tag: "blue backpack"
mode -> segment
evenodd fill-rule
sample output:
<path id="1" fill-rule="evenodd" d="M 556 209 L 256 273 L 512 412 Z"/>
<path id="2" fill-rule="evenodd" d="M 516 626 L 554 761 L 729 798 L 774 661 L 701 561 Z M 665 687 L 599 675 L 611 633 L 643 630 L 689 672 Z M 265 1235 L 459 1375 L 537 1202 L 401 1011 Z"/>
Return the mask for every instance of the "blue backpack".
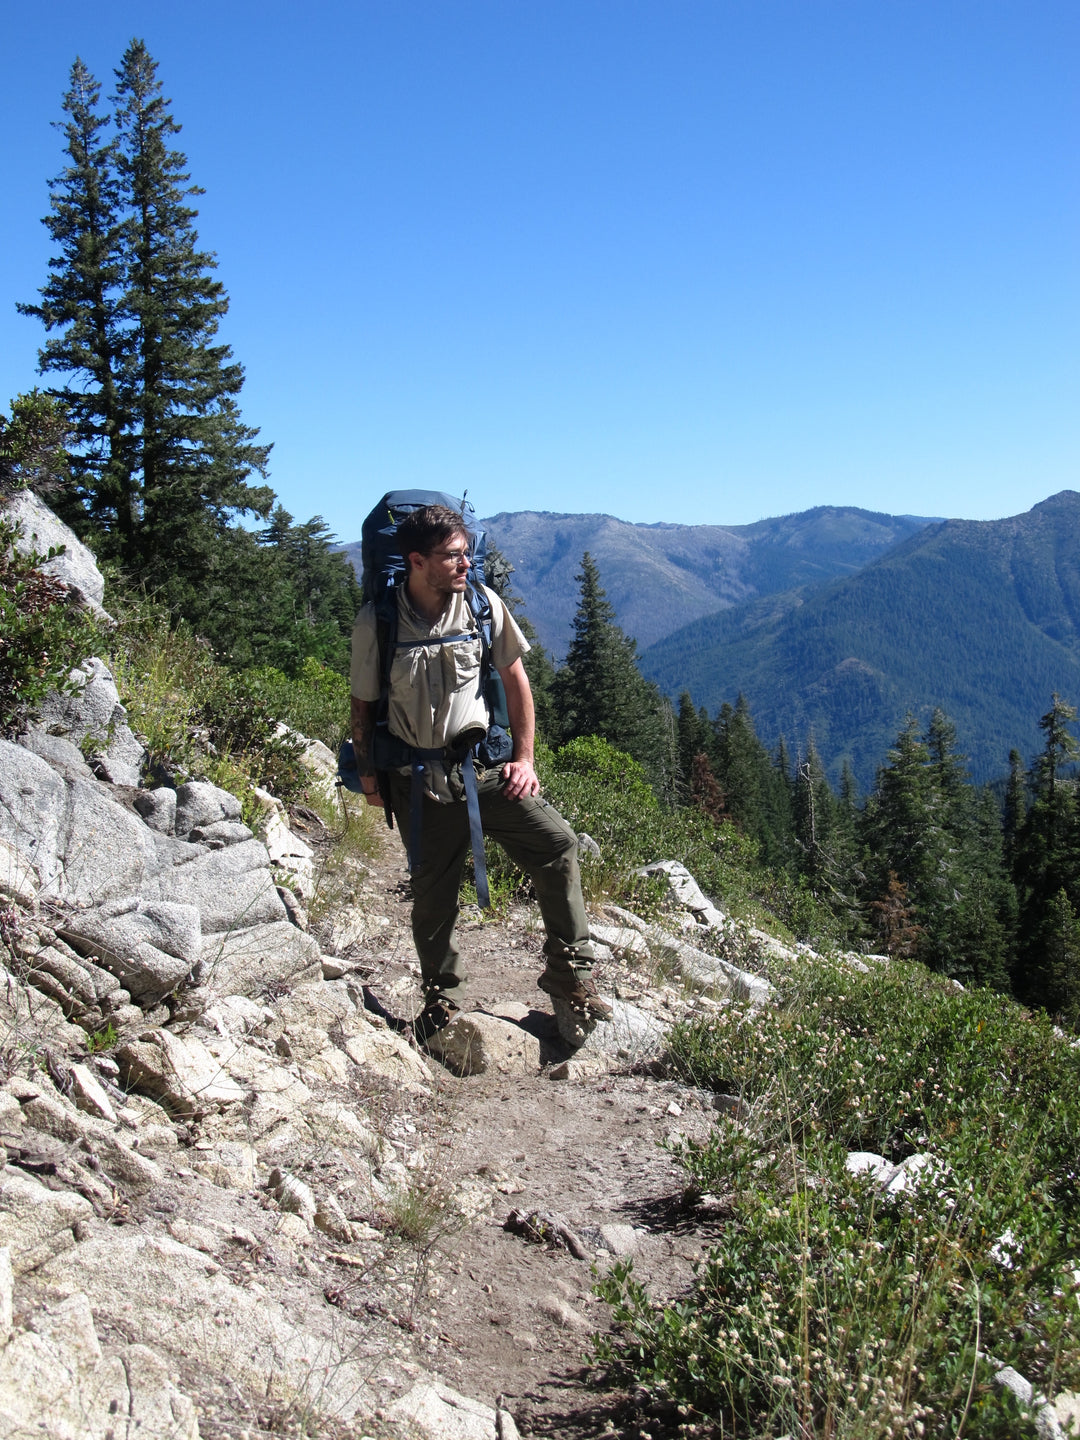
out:
<path id="1" fill-rule="evenodd" d="M 363 602 L 375 605 L 381 682 L 376 709 L 372 759 L 389 828 L 394 828 L 389 796 L 389 771 L 411 764 L 413 777 L 410 823 L 409 865 L 413 871 L 419 862 L 424 765 L 434 759 L 461 762 L 469 817 L 478 899 L 485 909 L 490 905 L 472 755 L 489 768 L 509 761 L 512 751 L 504 687 L 491 661 L 491 606 L 483 590 L 486 552 L 485 536 L 468 501 L 440 492 L 411 490 L 388 492 L 363 522 L 361 544 Z M 417 509 L 436 503 L 461 513 L 472 556 L 465 595 L 477 631 L 443 637 L 440 644 L 480 638 L 482 651 L 479 685 L 488 710 L 489 726 L 484 737 L 464 755 L 416 749 L 389 732 L 388 715 L 391 665 L 397 648 L 398 588 L 406 579 L 407 569 L 396 534 L 401 521 Z M 361 791 L 351 739 L 345 739 L 339 757 L 339 775 L 346 788 Z"/>

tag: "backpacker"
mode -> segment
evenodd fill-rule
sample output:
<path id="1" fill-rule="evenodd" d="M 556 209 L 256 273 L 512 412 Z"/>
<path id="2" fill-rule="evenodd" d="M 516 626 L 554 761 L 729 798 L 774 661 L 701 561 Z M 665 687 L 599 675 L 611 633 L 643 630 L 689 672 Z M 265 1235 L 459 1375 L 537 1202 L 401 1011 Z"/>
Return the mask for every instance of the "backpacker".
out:
<path id="1" fill-rule="evenodd" d="M 472 557 L 465 595 L 481 641 L 480 687 L 489 713 L 489 729 L 472 751 L 484 766 L 494 767 L 512 758 L 512 743 L 505 727 L 509 724 L 503 683 L 491 662 L 491 606 L 484 592 L 485 536 L 468 501 L 440 492 L 410 490 L 387 493 L 363 522 L 361 544 L 363 602 L 375 605 L 381 680 L 376 710 L 372 758 L 388 826 L 393 829 L 388 772 L 409 764 L 413 769 L 413 788 L 410 824 L 410 869 L 419 862 L 423 764 L 444 756 L 444 751 L 420 752 L 390 732 L 388 725 L 390 666 L 397 646 L 397 587 L 406 580 L 406 564 L 396 537 L 399 523 L 416 509 L 437 503 L 462 514 Z M 489 903 L 475 779 L 471 755 L 454 757 L 461 761 L 469 816 L 478 899 L 485 908 Z M 351 741 L 346 740 L 339 758 L 339 773 L 348 788 L 360 789 L 358 780 L 350 784 L 349 761 L 356 776 Z M 448 636 L 446 644 L 466 637 Z"/>

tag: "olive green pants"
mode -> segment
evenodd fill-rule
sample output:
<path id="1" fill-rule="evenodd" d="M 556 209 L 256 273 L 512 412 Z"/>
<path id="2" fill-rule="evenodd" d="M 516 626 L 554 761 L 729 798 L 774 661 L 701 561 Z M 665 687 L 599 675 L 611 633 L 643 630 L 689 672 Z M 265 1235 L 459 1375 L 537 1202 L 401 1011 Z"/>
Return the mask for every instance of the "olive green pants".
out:
<path id="1" fill-rule="evenodd" d="M 543 948 L 551 970 L 590 971 L 594 957 L 581 889 L 576 835 L 564 819 L 542 798 L 506 798 L 500 768 L 482 774 L 478 787 L 482 827 L 532 879 L 547 937 Z M 439 803 L 423 797 L 419 863 L 412 877 L 412 931 L 426 995 L 442 994 L 459 1000 L 468 981 L 454 935 L 462 875 L 470 844 L 466 802 Z M 392 807 L 403 842 L 409 846 L 411 777 L 390 774 Z"/>

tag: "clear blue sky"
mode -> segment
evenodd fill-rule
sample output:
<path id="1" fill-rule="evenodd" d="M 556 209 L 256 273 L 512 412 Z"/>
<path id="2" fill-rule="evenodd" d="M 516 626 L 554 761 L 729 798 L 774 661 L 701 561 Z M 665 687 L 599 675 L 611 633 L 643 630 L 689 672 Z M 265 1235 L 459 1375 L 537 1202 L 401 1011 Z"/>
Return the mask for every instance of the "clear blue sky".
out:
<path id="1" fill-rule="evenodd" d="M 273 444 L 271 483 L 299 520 L 320 512 L 345 540 L 385 488 L 467 488 L 481 515 L 505 508 L 609 512 L 627 520 L 733 524 L 828 503 L 910 513 L 988 518 L 1019 512 L 1062 488 L 1080 488 L 1080 9 L 1075 0 L 358 0 L 305 4 L 50 0 L 7 8 L 0 71 L 5 203 L 0 242 L 0 402 L 33 384 L 41 327 L 13 310 L 43 283 L 49 251 L 46 180 L 60 170 L 59 103 L 76 53 L 109 89 L 126 41 L 140 35 L 158 62 L 194 179 L 205 187 L 198 228 L 232 300 L 224 334 L 247 371 L 242 412 Z"/>

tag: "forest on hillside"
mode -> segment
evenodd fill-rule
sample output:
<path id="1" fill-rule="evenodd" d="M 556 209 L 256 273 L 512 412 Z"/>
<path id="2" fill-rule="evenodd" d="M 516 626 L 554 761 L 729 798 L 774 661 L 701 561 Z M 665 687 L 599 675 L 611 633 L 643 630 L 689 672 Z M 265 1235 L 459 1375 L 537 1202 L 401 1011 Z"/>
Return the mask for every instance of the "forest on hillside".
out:
<path id="1" fill-rule="evenodd" d="M 298 525 L 265 484 L 270 451 L 239 413 L 243 369 L 216 336 L 228 303 L 211 255 L 199 249 L 191 200 L 199 193 L 173 140 L 178 131 L 145 45 L 133 40 L 117 71 L 111 111 L 102 107 L 100 85 L 77 60 L 63 102 L 64 161 L 45 220 L 55 251 L 38 299 L 21 306 L 45 327 L 39 367 L 52 388 L 18 397 L 0 423 L 0 496 L 32 485 L 98 555 L 121 602 L 199 638 L 228 679 L 210 684 L 204 720 L 218 747 L 267 743 L 266 696 L 286 694 L 286 680 L 339 697 L 341 734 L 346 728 L 348 636 L 361 595 L 353 573 L 318 515 Z M 1005 794 L 972 784 L 954 719 L 940 709 L 883 740 L 863 794 L 849 768 L 831 785 L 808 726 L 796 726 L 774 751 L 762 745 L 745 698 L 707 713 L 686 689 L 675 707 L 640 670 L 635 642 L 621 630 L 590 552 L 577 572 L 578 598 L 567 659 L 558 669 L 539 643 L 527 658 L 542 739 L 574 769 L 633 778 L 665 824 L 656 832 L 706 869 L 716 858 L 737 853 L 746 878 L 732 881 L 800 938 L 838 945 L 868 944 L 892 956 L 914 958 L 960 982 L 1006 991 L 1076 1027 L 1080 1022 L 1080 812 L 1076 783 L 1075 709 L 1059 694 L 1038 696 L 1040 749 L 1027 759 L 1013 748 Z M 45 557 L 18 553 L 13 526 L 0 516 L 0 603 L 4 609 L 0 723 L 10 730 L 87 649 L 93 626 L 70 612 L 39 567 Z M 520 614 L 509 565 L 494 547 L 489 553 L 489 581 Z M 926 662 L 915 634 L 897 649 L 896 669 Z M 774 647 L 770 685 L 778 697 L 790 687 L 781 648 Z M 226 702 L 249 717 L 246 731 L 215 727 Z M 1035 667 L 1019 690 L 1033 707 L 1043 673 Z M 1012 664 L 990 634 L 986 665 Z M 882 604 L 888 604 L 889 565 L 882 565 Z"/>

